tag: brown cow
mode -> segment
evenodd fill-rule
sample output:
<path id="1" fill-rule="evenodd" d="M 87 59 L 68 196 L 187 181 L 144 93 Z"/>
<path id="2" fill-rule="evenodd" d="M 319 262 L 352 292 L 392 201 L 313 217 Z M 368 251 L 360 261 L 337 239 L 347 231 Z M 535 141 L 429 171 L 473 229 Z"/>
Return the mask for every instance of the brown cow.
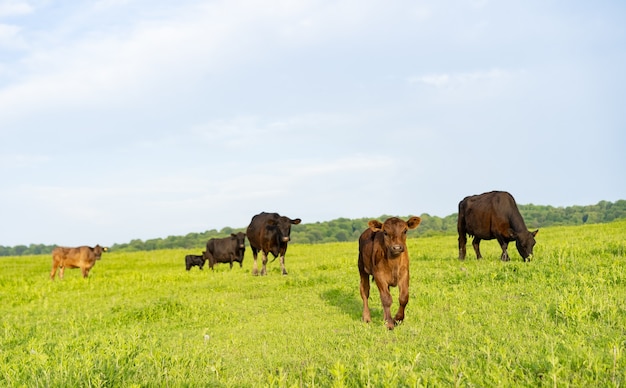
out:
<path id="1" fill-rule="evenodd" d="M 495 239 L 499 242 L 502 250 L 501 260 L 506 261 L 510 260 L 507 250 L 509 242 L 515 241 L 517 249 L 524 261 L 531 261 L 533 254 L 533 248 L 536 243 L 535 239 L 538 229 L 533 232 L 528 230 L 512 195 L 507 192 L 499 191 L 493 191 L 486 193 L 466 197 L 459 203 L 458 224 L 458 230 L 459 260 L 464 260 L 466 255 L 466 245 L 467 239 L 466 234 L 474 237 L 472 243 L 478 259 L 482 258 L 479 247 L 480 241 Z"/>
<path id="2" fill-rule="evenodd" d="M 421 223 L 421 218 L 414 216 L 405 221 L 395 217 L 389 218 L 383 223 L 376 220 L 368 221 L 369 228 L 362 233 L 359 239 L 359 248 L 358 265 L 360 276 L 360 292 L 363 302 L 362 320 L 366 322 L 371 322 L 368 300 L 370 291 L 370 276 L 372 276 L 378 288 L 384 312 L 384 319 L 389 330 L 393 330 L 394 326 L 404 321 L 404 313 L 409 297 L 409 254 L 406 246 L 407 230 L 416 228 Z M 393 300 L 389 288 L 393 286 L 399 287 L 399 309 L 392 320 L 390 309 Z"/>
<path id="3" fill-rule="evenodd" d="M 247 229 L 246 233 L 253 255 L 253 275 L 258 275 L 257 255 L 260 250 L 262 254 L 262 266 L 261 275 L 266 275 L 267 254 L 271 252 L 275 258 L 280 256 L 280 263 L 283 275 L 288 275 L 285 266 L 285 255 L 290 237 L 291 225 L 296 225 L 301 223 L 301 219 L 291 219 L 285 216 L 281 216 L 277 213 L 269 213 L 263 212 L 253 217 Z"/>
<path id="4" fill-rule="evenodd" d="M 59 278 L 63 278 L 65 268 L 81 268 L 83 278 L 87 277 L 90 270 L 95 264 L 96 260 L 101 260 L 101 253 L 108 251 L 108 248 L 97 245 L 94 247 L 85 246 L 75 247 L 56 247 L 52 252 L 53 261 L 52 262 L 52 268 L 50 276 L 53 281 L 57 270 L 60 266 Z"/>

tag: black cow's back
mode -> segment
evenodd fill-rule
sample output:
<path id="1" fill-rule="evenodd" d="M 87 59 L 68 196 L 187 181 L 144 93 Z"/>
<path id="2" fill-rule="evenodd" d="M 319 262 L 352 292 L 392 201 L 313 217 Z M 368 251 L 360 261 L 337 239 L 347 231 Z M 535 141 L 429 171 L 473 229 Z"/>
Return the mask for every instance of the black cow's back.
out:
<path id="1" fill-rule="evenodd" d="M 515 230 L 522 230 L 526 228 L 513 196 L 510 193 L 502 191 L 493 191 L 485 193 L 466 197 L 459 203 L 458 226 L 459 231 L 464 230 L 467 234 L 477 236 L 483 239 L 490 239 L 495 238 L 494 231 L 501 225 L 506 225 Z M 506 229 L 497 231 L 503 235 L 507 233 Z"/>

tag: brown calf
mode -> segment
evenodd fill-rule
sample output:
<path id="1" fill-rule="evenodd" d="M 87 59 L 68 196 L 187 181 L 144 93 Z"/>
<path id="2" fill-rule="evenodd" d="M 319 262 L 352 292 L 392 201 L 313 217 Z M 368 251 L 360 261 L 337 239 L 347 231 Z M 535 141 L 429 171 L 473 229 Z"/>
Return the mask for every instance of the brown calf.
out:
<path id="1" fill-rule="evenodd" d="M 65 268 L 81 268 L 83 278 L 87 277 L 90 270 L 95 264 L 96 260 L 100 260 L 102 252 L 106 252 L 108 248 L 97 245 L 94 248 L 86 246 L 82 246 L 74 248 L 64 247 L 58 247 L 53 250 L 52 255 L 52 269 L 50 275 L 51 279 L 54 280 L 57 268 L 60 268 L 59 274 L 59 278 L 63 278 Z"/>
<path id="2" fill-rule="evenodd" d="M 393 329 L 395 325 L 401 323 L 404 319 L 405 308 L 409 298 L 409 257 L 406 245 L 407 231 L 416 228 L 421 222 L 421 217 L 411 217 L 407 222 L 393 216 L 382 223 L 376 220 L 372 220 L 368 223 L 369 228 L 364 231 L 359 239 L 359 249 L 358 266 L 360 274 L 360 292 L 363 302 L 363 310 L 362 319 L 366 322 L 371 322 L 368 300 L 370 291 L 370 276 L 372 276 L 378 288 L 384 312 L 384 319 L 389 330 Z M 393 286 L 399 287 L 399 308 L 394 318 L 392 319 L 390 310 L 392 299 L 389 288 Z"/>

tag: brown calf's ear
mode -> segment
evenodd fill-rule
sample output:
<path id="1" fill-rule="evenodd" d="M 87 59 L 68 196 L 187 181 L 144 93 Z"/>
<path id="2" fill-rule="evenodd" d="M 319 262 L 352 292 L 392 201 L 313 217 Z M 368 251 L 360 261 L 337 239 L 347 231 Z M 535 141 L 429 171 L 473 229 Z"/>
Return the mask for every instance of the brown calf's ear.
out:
<path id="1" fill-rule="evenodd" d="M 291 221 L 292 224 L 296 224 L 296 225 L 301 223 L 301 219 L 299 218 L 292 220 Z"/>
<path id="2" fill-rule="evenodd" d="M 383 224 L 380 221 L 376 220 L 370 220 L 368 223 L 369 228 L 373 231 L 376 232 L 382 230 L 382 228 Z"/>
<path id="3" fill-rule="evenodd" d="M 407 222 L 407 225 L 409 229 L 415 229 L 421 222 L 421 218 L 416 216 L 412 216 Z"/>
<path id="4" fill-rule="evenodd" d="M 536 230 L 533 232 L 531 232 L 534 238 L 537 234 L 538 234 L 539 230 L 538 228 L 537 230 Z"/>

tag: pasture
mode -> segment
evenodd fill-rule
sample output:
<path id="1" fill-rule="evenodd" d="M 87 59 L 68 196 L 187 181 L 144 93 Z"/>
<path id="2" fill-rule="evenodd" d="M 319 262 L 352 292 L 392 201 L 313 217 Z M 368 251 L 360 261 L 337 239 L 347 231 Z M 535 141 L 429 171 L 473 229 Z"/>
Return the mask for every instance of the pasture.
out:
<path id="1" fill-rule="evenodd" d="M 50 281 L 51 256 L 0 257 L 0 386 L 17 387 L 75 386 L 80 387 L 224 386 L 324 387 L 361 386 L 551 386 L 626 386 L 626 219 L 608 224 L 544 228 L 539 231 L 533 262 L 523 264 L 513 244 L 508 247 L 512 262 L 500 262 L 500 248 L 494 240 L 481 243 L 484 260 L 477 261 L 469 242 L 467 260 L 459 262 L 456 236 L 414 238 L 410 232 L 408 243 L 411 260 L 410 298 L 404 323 L 389 332 L 384 326 L 378 291 L 373 285 L 371 298 L 372 324 L 362 324 L 356 242 L 289 246 L 286 257 L 287 276 L 281 276 L 278 260 L 268 264 L 268 277 L 252 277 L 252 255 L 248 245 L 242 268 L 219 264 L 213 273 L 210 269 L 185 271 L 184 255 L 197 252 L 182 250 L 104 254 L 86 279 L 81 279 L 80 270 L 66 270 L 65 280 Z M 394 287 L 392 313 L 397 309 L 397 291 Z"/>

